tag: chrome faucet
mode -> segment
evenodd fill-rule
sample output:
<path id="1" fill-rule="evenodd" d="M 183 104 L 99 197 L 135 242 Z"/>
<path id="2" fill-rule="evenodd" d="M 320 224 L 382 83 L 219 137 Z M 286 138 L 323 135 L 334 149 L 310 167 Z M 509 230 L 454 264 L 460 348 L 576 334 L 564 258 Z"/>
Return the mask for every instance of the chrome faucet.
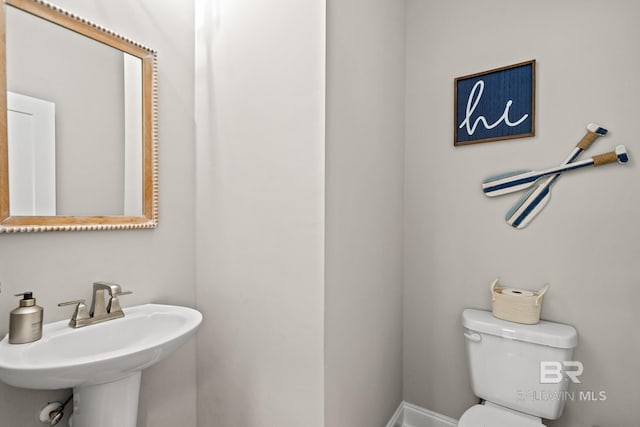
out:
<path id="1" fill-rule="evenodd" d="M 120 305 L 119 296 L 131 294 L 131 291 L 122 291 L 120 285 L 112 283 L 102 282 L 95 282 L 93 285 L 93 295 L 90 312 L 86 307 L 84 299 L 69 301 L 57 304 L 59 306 L 76 305 L 76 308 L 69 322 L 69 327 L 78 328 L 110 320 L 125 316 Z M 106 297 L 110 299 L 105 303 Z"/>

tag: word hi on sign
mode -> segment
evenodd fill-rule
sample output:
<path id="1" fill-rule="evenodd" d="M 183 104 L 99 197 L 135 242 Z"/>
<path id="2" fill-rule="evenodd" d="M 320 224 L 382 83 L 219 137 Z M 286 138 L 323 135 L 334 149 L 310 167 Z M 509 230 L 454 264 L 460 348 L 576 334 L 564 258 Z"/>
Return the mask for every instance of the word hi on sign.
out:
<path id="1" fill-rule="evenodd" d="M 535 60 L 500 68 L 455 79 L 454 114 L 455 123 L 454 130 L 454 145 L 463 145 L 507 139 L 527 137 L 535 135 Z"/>

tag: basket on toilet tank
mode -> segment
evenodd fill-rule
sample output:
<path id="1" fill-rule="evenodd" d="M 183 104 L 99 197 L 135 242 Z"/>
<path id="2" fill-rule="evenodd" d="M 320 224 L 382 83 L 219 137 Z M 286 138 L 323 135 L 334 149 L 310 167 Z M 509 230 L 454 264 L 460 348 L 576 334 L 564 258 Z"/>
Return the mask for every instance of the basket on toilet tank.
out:
<path id="1" fill-rule="evenodd" d="M 501 287 L 497 279 L 491 284 L 492 302 L 492 314 L 497 318 L 513 322 L 525 324 L 534 324 L 539 323 L 543 297 L 550 285 L 545 284 L 541 290 L 535 292 L 526 290 Z"/>

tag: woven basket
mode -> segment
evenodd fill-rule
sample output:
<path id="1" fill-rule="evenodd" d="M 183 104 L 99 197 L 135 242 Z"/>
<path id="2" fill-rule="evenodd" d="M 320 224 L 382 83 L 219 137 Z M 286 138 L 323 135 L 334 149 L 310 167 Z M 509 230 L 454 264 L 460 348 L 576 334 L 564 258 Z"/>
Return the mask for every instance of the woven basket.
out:
<path id="1" fill-rule="evenodd" d="M 511 293 L 501 293 L 508 288 L 500 287 L 497 279 L 491 284 L 492 302 L 492 313 L 497 318 L 513 322 L 525 324 L 537 324 L 540 320 L 540 316 L 543 296 L 547 292 L 549 285 L 545 284 L 541 290 L 532 293 L 532 295 L 525 295 L 529 291 L 515 290 L 511 290 Z"/>

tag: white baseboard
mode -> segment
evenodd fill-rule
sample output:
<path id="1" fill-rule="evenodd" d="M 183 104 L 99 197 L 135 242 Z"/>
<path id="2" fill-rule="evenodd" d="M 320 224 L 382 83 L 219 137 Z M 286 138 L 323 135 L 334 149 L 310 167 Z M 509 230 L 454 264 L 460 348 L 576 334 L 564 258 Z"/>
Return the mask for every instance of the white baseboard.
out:
<path id="1" fill-rule="evenodd" d="M 406 402 L 402 402 L 387 425 L 386 427 L 457 427 L 457 420 L 445 416 Z"/>
<path id="2" fill-rule="evenodd" d="M 405 402 L 401 402 L 399 406 L 388 423 L 386 427 L 403 427 L 404 425 L 404 406 Z"/>

